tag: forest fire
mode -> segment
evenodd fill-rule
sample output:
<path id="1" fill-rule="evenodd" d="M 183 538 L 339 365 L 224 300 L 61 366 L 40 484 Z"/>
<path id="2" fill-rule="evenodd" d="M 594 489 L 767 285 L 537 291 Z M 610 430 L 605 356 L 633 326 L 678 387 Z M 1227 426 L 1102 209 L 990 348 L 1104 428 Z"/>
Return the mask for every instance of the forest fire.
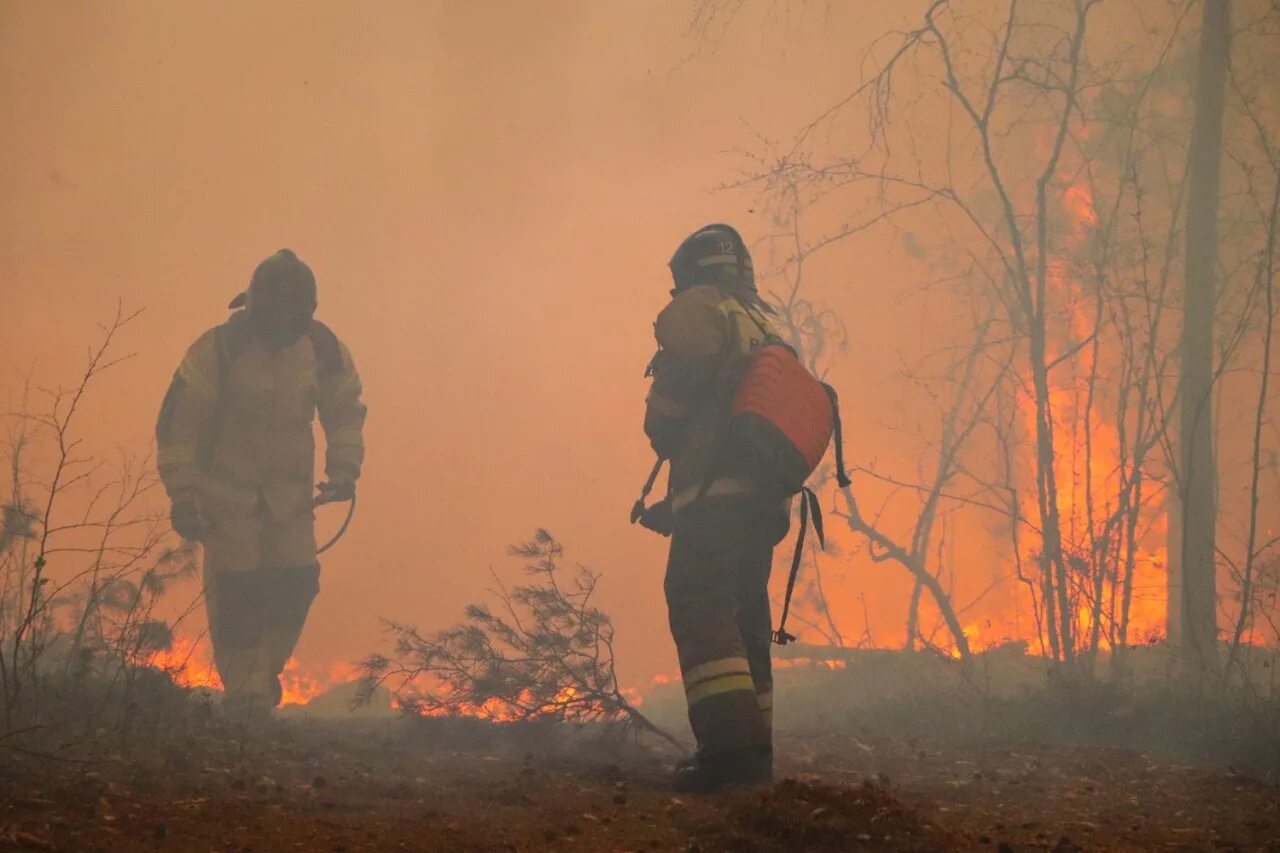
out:
<path id="1" fill-rule="evenodd" d="M 1167 620 L 1167 556 L 1165 511 L 1153 505 L 1141 486 L 1157 479 L 1146 468 L 1143 425 L 1150 417 L 1147 400 L 1128 401 L 1129 389 L 1117 390 L 1115 379 L 1144 368 L 1124 361 L 1135 354 L 1122 351 L 1106 309 L 1108 275 L 1094 258 L 1107 238 L 1099 234 L 1099 214 L 1087 170 L 1078 165 L 1063 171 L 1076 177 L 1060 194 L 1059 207 L 1065 225 L 1047 269 L 1048 292 L 1045 297 L 1050 309 L 1063 312 L 1063 337 L 1050 340 L 1047 354 L 1049 389 L 1048 407 L 1053 439 L 1052 470 L 1068 593 L 1064 596 L 1072 613 L 1074 651 L 1088 653 L 1128 646 L 1132 639 L 1149 640 L 1165 635 Z M 1037 414 L 1033 400 L 1021 394 L 1018 407 L 1029 435 L 1035 435 Z M 1038 531 L 1046 528 L 1035 500 L 1023 500 L 1022 513 Z M 1030 547 L 1020 556 L 1024 564 L 1039 564 L 1042 571 L 1054 571 L 1045 555 Z M 1034 609 L 1037 605 L 1031 584 L 1022 586 Z M 1034 639 L 1041 654 L 1045 654 L 1043 630 Z M 1041 577 L 1042 605 L 1052 593 Z M 1080 128 L 1080 138 L 1087 138 L 1087 128 Z M 1024 378 L 1025 388 L 1033 384 L 1030 376 Z"/>
<path id="2" fill-rule="evenodd" d="M 0 3 L 0 185 L 5 186 L 0 437 L 0 849 L 895 850 L 1280 849 L 1280 440 L 1276 327 L 1280 319 L 1280 5 L 1275 0 L 823 3 L 723 0 L 614 3 L 379 3 L 259 1 L 248 5 Z"/>

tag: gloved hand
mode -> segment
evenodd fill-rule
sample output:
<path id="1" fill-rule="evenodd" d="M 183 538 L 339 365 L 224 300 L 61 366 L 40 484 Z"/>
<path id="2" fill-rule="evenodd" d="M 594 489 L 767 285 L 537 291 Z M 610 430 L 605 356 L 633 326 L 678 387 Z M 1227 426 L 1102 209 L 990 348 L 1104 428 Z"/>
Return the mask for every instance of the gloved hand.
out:
<path id="1" fill-rule="evenodd" d="M 666 498 L 644 509 L 636 519 L 640 525 L 665 537 L 670 536 L 674 528 L 674 515 L 670 499 Z"/>
<path id="2" fill-rule="evenodd" d="M 314 501 L 314 506 L 335 502 L 351 501 L 355 496 L 355 482 L 348 480 L 339 480 L 337 481 L 329 481 L 317 484 L 317 494 Z"/>
<path id="3" fill-rule="evenodd" d="M 204 539 L 208 531 L 207 526 L 194 500 L 188 498 L 174 501 L 171 507 L 170 519 L 172 528 L 183 540 L 199 542 Z"/>

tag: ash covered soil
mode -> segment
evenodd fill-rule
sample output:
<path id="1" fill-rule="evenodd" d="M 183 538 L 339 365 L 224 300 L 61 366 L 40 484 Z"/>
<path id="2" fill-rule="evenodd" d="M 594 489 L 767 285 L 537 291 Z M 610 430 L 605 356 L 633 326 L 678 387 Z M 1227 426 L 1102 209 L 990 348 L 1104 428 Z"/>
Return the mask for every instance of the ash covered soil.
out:
<path id="1" fill-rule="evenodd" d="M 993 850 L 1280 850 L 1280 789 L 1230 772 L 1163 765 L 1135 752 L 1096 748 L 975 749 L 922 738 L 859 732 L 780 736 L 775 784 L 706 797 L 674 796 L 665 787 L 672 754 L 593 731 L 490 724 L 475 720 L 317 719 L 298 716 L 252 725 L 194 713 L 105 748 L 71 744 L 55 758 L 0 748 L 0 849 L 81 850 L 355 851 L 360 850 Z"/>

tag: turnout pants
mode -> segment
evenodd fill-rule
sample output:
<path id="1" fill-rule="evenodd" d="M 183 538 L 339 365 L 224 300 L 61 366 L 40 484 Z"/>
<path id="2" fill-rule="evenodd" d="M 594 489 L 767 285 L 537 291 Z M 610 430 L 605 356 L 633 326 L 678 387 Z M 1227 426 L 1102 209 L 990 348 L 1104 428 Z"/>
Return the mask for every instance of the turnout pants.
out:
<path id="1" fill-rule="evenodd" d="M 691 727 L 697 741 L 699 759 L 713 759 L 720 754 L 751 748 L 772 749 L 771 612 L 767 589 L 776 537 L 766 524 L 755 523 L 752 514 L 738 512 L 703 514 L 696 524 L 678 524 L 672 538 L 664 588 L 669 612 L 669 621 L 681 668 Z"/>
<path id="2" fill-rule="evenodd" d="M 314 521 L 310 513 L 284 524 L 275 519 L 261 500 L 248 513 L 226 512 L 211 519 L 212 531 L 205 544 L 204 587 L 207 616 L 216 664 L 227 699 L 278 706 L 282 692 L 279 677 L 296 646 L 312 603 L 319 590 L 319 565 L 315 559 Z"/>

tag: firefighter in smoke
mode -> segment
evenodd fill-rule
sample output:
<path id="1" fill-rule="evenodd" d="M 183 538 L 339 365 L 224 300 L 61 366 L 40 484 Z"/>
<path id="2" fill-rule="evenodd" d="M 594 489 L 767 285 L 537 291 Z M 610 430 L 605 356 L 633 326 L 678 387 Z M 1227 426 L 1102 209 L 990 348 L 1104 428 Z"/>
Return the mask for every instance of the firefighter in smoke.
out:
<path id="1" fill-rule="evenodd" d="M 319 585 L 313 508 L 321 502 L 353 500 L 363 458 L 361 385 L 350 352 L 325 325 L 312 318 L 317 305 L 316 280 L 310 268 L 285 248 L 258 264 L 247 290 L 232 301 L 229 320 L 202 335 L 188 350 L 164 398 L 157 425 L 158 469 L 171 501 L 171 527 L 186 540 L 201 542 L 204 548 L 204 589 L 214 656 L 230 707 L 252 710 L 276 707 L 281 699 L 280 673 L 294 648 Z M 315 489 L 313 420 L 317 412 L 326 437 L 325 481 Z"/>
<path id="2" fill-rule="evenodd" d="M 706 792 L 728 784 L 748 784 L 770 780 L 772 765 L 771 613 L 767 590 L 774 546 L 787 534 L 791 501 L 764 496 L 721 438 L 733 393 L 756 352 L 773 332 L 768 316 L 773 313 L 757 294 L 750 255 L 740 235 L 728 225 L 710 225 L 687 237 L 669 262 L 673 280 L 672 300 L 660 313 L 654 326 L 659 349 L 648 372 L 654 378 L 647 398 L 644 429 L 659 458 L 670 460 L 667 497 L 641 514 L 640 524 L 672 536 L 664 586 L 671 629 L 681 668 L 691 727 L 697 741 L 696 757 L 677 766 L 673 783 L 678 791 Z"/>

